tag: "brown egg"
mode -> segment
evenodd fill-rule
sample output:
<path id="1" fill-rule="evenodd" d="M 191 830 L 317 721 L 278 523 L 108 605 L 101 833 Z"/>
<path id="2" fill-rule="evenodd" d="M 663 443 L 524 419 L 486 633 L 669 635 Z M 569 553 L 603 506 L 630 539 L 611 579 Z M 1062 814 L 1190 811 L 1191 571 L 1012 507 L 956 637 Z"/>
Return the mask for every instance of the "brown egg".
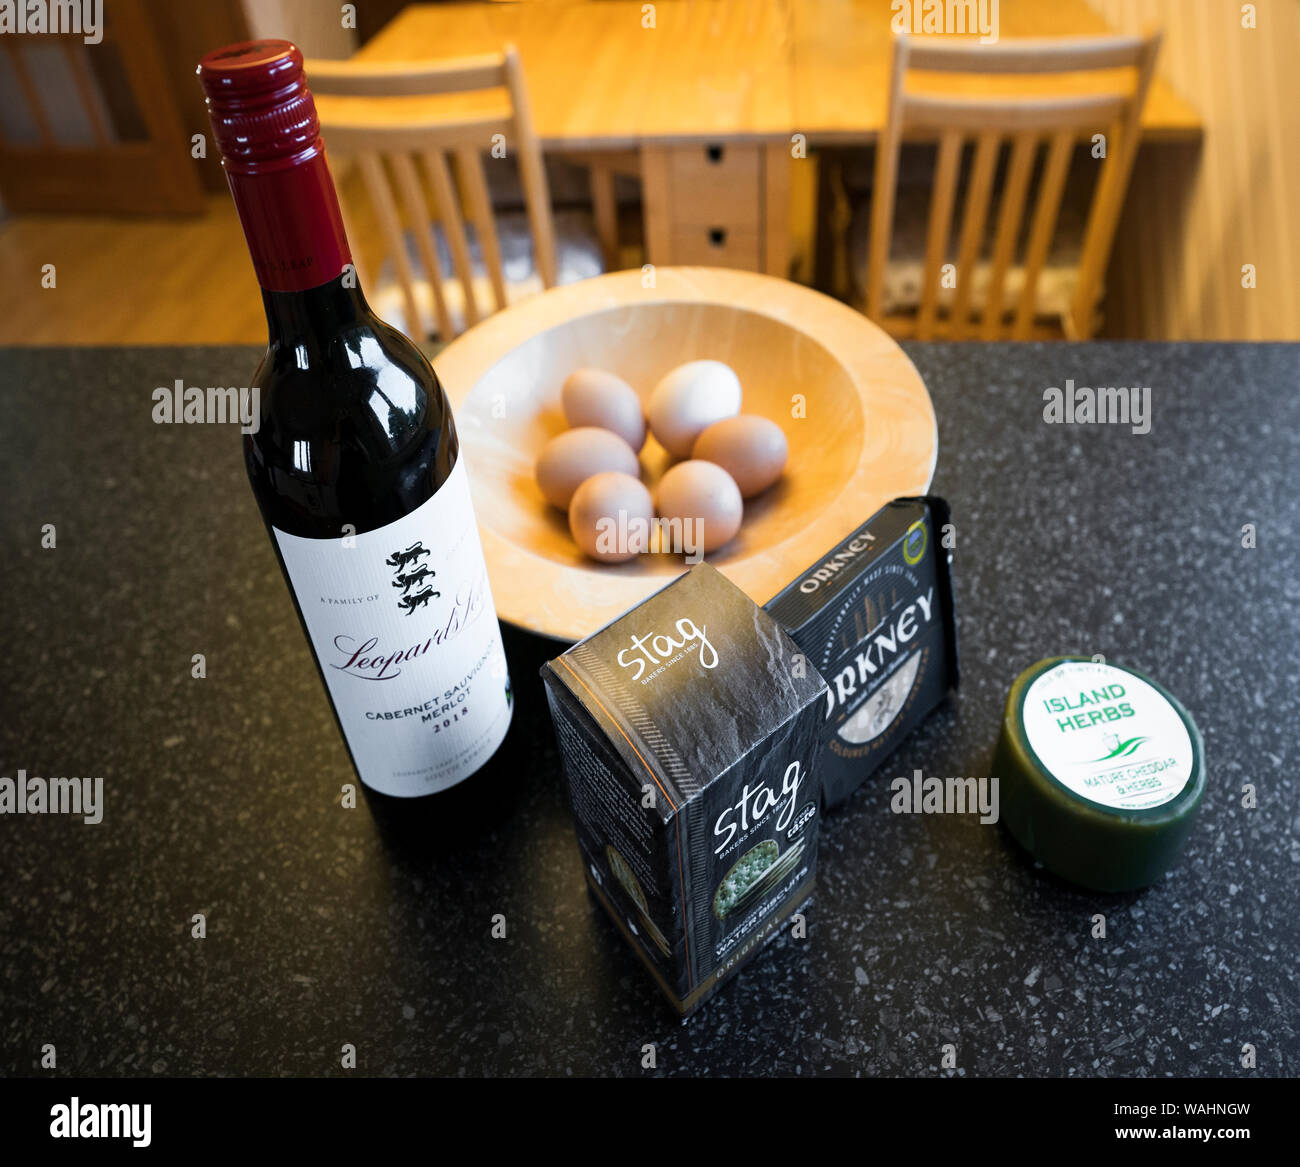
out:
<path id="1" fill-rule="evenodd" d="M 561 403 L 566 420 L 571 427 L 593 426 L 607 429 L 623 438 L 634 451 L 640 451 L 645 441 L 647 429 L 641 400 L 635 389 L 615 374 L 597 368 L 581 368 L 571 373 L 564 382 L 561 391 Z"/>
<path id="2" fill-rule="evenodd" d="M 702 460 L 690 460 L 673 465 L 660 480 L 655 497 L 656 508 L 661 519 L 680 520 L 684 550 L 708 553 L 728 542 L 739 530 L 743 516 L 743 504 L 740 491 L 733 479 L 721 466 Z"/>
<path id="3" fill-rule="evenodd" d="M 717 464 L 729 473 L 745 498 L 753 497 L 773 484 L 782 475 L 788 456 L 788 442 L 780 426 L 769 419 L 751 414 L 742 414 L 716 422 L 703 431 L 693 444 L 692 457 Z"/>
<path id="4" fill-rule="evenodd" d="M 584 481 L 573 495 L 569 510 L 570 531 L 581 550 L 590 557 L 605 562 L 622 562 L 648 550 L 650 533 L 654 520 L 653 504 L 649 491 L 637 477 L 617 472 L 602 472 Z"/>
<path id="5" fill-rule="evenodd" d="M 547 443 L 537 460 L 535 470 L 537 482 L 543 496 L 553 505 L 565 510 L 578 486 L 594 475 L 608 471 L 617 471 L 635 478 L 639 475 L 639 463 L 636 454 L 624 440 L 608 430 L 594 427 L 582 427 L 558 434 Z"/>

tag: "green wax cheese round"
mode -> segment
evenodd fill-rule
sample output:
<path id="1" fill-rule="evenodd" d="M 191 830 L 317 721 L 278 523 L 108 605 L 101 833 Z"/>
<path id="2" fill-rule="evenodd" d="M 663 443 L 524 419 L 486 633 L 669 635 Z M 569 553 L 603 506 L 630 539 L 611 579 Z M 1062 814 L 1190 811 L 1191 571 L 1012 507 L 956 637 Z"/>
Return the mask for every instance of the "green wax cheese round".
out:
<path id="1" fill-rule="evenodd" d="M 1012 836 L 1049 870 L 1083 886 L 1108 893 L 1151 885 L 1170 867 L 1184 844 L 1205 790 L 1203 739 L 1186 709 L 1160 685 L 1132 669 L 1079 657 L 1058 657 L 1038 662 L 1017 678 L 1008 697 L 992 770 L 999 780 L 1001 817 Z"/>

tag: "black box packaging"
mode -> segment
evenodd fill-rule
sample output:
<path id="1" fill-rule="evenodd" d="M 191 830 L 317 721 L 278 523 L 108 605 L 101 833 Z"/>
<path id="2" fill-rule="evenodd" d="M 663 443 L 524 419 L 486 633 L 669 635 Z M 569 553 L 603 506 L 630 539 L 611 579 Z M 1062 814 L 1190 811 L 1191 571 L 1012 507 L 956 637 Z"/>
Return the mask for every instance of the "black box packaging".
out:
<path id="1" fill-rule="evenodd" d="M 892 501 L 805 570 L 765 605 L 827 681 L 822 753 L 818 765 L 826 807 L 839 805 L 877 768 L 903 738 L 959 683 L 951 555 L 942 538 L 950 518 L 947 503 L 936 496 Z"/>
<path id="2" fill-rule="evenodd" d="M 814 758 L 819 748 L 826 685 L 778 624 L 716 570 L 702 563 L 541 669 L 561 751 L 588 883 L 681 1014 L 688 1014 L 737 971 L 809 896 L 814 883 L 820 790 Z"/>

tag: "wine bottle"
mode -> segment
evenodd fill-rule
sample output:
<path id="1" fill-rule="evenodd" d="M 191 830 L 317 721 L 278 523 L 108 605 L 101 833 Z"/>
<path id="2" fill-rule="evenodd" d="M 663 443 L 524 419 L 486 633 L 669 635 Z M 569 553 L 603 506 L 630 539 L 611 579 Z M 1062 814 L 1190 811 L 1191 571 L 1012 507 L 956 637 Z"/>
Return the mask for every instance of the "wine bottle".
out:
<path id="1" fill-rule="evenodd" d="M 197 68 L 223 164 L 260 282 L 269 329 L 269 347 L 253 381 L 260 390 L 259 425 L 243 438 L 248 476 L 355 768 L 364 786 L 383 800 L 443 801 L 498 754 L 511 723 L 514 699 L 452 412 L 432 367 L 412 341 L 374 316 L 358 285 L 299 49 L 285 40 L 263 40 L 224 47 L 205 56 Z"/>

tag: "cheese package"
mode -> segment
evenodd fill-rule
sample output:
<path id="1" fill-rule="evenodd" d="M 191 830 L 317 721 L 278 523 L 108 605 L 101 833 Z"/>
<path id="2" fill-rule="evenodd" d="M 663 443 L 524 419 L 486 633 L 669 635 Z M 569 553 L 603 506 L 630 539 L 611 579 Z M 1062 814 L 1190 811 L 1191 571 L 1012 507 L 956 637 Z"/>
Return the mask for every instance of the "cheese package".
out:
<path id="1" fill-rule="evenodd" d="M 1158 682 L 1132 668 L 1098 658 L 1061 657 L 1042 660 L 1019 676 L 1010 691 L 992 767 L 1001 784 L 1002 821 L 1012 836 L 1049 870 L 1079 885 L 1106 892 L 1131 891 L 1157 882 L 1175 862 L 1190 832 L 1205 791 L 1206 771 L 1202 738 L 1189 711 Z"/>
<path id="2" fill-rule="evenodd" d="M 811 895 L 816 867 L 820 792 L 816 765 L 825 685 L 777 623 L 715 569 L 702 563 L 542 668 L 588 884 L 679 1012 L 688 1014 L 742 966 Z"/>
<path id="3" fill-rule="evenodd" d="M 892 501 L 807 568 L 765 605 L 827 681 L 822 750 L 819 761 L 824 803 L 830 808 L 845 801 L 917 724 L 959 683 L 951 555 L 944 536 L 950 528 L 949 508 L 942 498 L 930 496 Z"/>

